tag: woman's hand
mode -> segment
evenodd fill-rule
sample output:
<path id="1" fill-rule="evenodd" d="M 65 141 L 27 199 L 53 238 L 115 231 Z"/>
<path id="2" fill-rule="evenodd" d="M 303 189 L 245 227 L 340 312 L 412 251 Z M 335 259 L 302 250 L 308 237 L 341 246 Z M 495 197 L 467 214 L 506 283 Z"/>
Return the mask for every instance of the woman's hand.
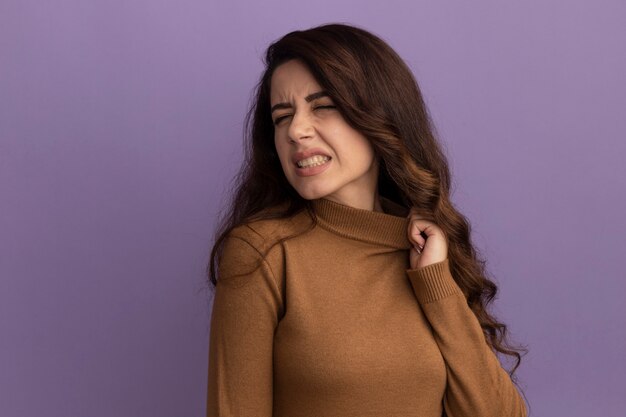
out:
<path id="1" fill-rule="evenodd" d="M 408 237 L 413 246 L 410 250 L 410 269 L 416 269 L 445 260 L 447 257 L 448 247 L 446 237 L 442 229 L 433 222 L 425 220 L 417 214 L 416 208 L 411 208 L 409 215 Z"/>

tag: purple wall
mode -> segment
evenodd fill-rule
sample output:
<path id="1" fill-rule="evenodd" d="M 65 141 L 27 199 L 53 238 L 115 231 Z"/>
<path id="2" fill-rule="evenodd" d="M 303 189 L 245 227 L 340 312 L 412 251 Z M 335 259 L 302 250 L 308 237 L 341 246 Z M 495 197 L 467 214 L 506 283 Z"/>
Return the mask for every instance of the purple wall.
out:
<path id="1" fill-rule="evenodd" d="M 154 1 L 2 0 L 0 6 L 0 414 L 4 417 L 204 416 L 210 303 L 203 287 L 203 273 L 215 215 L 240 160 L 242 122 L 251 91 L 262 68 L 260 58 L 267 44 L 290 30 L 336 21 L 358 24 L 382 36 L 405 58 L 417 77 L 451 160 L 456 190 L 452 198 L 472 223 L 475 242 L 485 254 L 501 289 L 496 310 L 517 339 L 530 347 L 519 374 L 535 416 L 623 416 L 626 405 L 626 322 L 624 258 L 626 254 L 626 172 L 625 3 L 620 1 L 442 2 L 323 0 L 302 4 L 289 1 L 242 2 Z"/>

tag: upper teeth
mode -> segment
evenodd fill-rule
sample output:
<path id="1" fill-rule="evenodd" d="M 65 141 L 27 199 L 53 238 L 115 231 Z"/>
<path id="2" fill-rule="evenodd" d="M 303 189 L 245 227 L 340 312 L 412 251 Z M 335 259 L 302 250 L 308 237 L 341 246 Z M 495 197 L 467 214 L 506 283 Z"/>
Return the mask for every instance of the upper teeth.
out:
<path id="1" fill-rule="evenodd" d="M 297 165 L 301 167 L 310 166 L 310 165 L 319 164 L 323 163 L 330 159 L 329 157 L 321 155 L 317 155 L 310 157 L 297 162 Z"/>

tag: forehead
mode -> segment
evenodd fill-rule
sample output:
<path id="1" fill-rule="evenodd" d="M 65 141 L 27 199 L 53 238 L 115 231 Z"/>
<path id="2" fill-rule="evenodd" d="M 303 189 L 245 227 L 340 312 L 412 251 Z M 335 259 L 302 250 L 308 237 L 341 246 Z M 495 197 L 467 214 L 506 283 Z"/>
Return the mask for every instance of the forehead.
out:
<path id="1" fill-rule="evenodd" d="M 306 65 L 299 60 L 293 59 L 280 65 L 275 69 L 271 78 L 270 87 L 270 98 L 272 103 L 288 100 L 298 97 L 304 97 L 314 92 L 321 90 L 320 86 Z"/>

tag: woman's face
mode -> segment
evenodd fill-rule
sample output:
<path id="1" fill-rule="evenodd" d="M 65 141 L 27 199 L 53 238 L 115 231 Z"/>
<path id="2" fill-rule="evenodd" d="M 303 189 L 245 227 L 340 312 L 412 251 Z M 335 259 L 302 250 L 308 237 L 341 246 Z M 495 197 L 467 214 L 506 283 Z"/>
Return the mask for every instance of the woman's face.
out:
<path id="1" fill-rule="evenodd" d="M 330 97 L 323 95 L 322 89 L 306 66 L 301 61 L 293 59 L 278 66 L 273 73 L 271 80 L 271 104 L 275 133 L 274 140 L 277 153 L 287 180 L 302 197 L 310 200 L 324 197 L 346 205 L 355 206 L 365 198 L 370 198 L 377 192 L 378 165 L 373 149 L 366 137 L 350 126 L 336 108 Z M 302 168 L 296 164 L 301 161 L 309 165 Z"/>

